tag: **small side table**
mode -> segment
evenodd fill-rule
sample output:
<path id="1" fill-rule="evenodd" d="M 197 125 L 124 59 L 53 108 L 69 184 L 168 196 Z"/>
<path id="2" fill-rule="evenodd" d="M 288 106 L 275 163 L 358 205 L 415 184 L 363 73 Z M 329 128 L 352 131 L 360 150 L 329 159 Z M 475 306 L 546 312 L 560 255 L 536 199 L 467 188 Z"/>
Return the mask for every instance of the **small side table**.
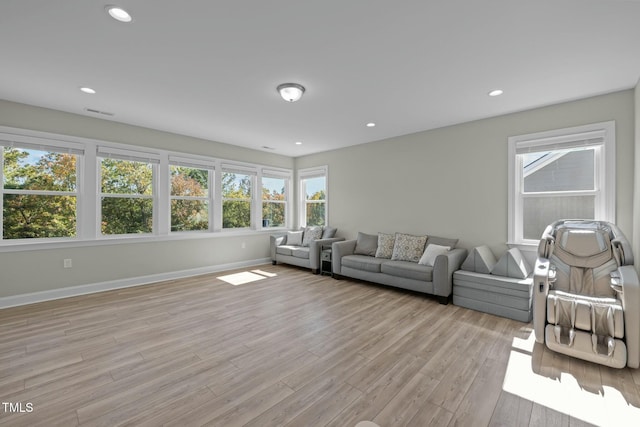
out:
<path id="1" fill-rule="evenodd" d="M 332 251 L 331 246 L 326 245 L 322 247 L 320 261 L 320 275 L 327 275 L 332 276 Z"/>

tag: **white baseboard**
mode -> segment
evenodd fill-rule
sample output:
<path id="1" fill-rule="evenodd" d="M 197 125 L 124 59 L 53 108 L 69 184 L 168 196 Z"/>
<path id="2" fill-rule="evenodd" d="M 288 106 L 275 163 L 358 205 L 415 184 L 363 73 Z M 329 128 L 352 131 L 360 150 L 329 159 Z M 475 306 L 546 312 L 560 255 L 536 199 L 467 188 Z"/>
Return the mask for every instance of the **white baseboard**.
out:
<path id="1" fill-rule="evenodd" d="M 201 275 L 240 268 L 250 267 L 271 262 L 271 258 L 258 259 L 238 262 L 164 273 L 129 278 L 103 282 L 62 288 L 44 291 L 5 297 L 0 298 L 0 309 L 30 304 L 47 301 L 94 293 L 155 283 L 168 280 L 172 280 Z"/>

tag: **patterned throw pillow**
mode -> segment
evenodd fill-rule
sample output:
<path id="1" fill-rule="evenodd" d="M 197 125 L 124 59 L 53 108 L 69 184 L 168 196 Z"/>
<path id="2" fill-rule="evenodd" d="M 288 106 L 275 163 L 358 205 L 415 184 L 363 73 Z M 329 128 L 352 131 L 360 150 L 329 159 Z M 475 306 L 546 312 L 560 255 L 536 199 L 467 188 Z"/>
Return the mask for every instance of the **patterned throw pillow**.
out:
<path id="1" fill-rule="evenodd" d="M 395 235 L 391 234 L 378 233 L 378 243 L 376 252 L 375 257 L 379 258 L 383 258 L 390 259 L 392 255 L 395 241 Z"/>
<path id="2" fill-rule="evenodd" d="M 310 227 L 306 227 L 303 235 L 302 246 L 308 247 L 312 241 L 316 240 L 321 238 L 323 232 L 322 227 L 314 226 Z"/>
<path id="3" fill-rule="evenodd" d="M 417 263 L 420 259 L 424 251 L 427 238 L 427 236 L 417 236 L 399 233 L 396 233 L 394 246 L 391 259 L 394 260 L 415 262 Z"/>

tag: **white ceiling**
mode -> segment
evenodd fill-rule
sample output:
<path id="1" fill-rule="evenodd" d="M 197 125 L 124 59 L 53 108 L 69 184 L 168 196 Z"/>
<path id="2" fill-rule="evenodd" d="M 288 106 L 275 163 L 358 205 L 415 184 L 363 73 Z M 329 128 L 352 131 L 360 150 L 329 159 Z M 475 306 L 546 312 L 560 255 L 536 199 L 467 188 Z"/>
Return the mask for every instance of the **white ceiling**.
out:
<path id="1" fill-rule="evenodd" d="M 273 147 L 276 154 L 298 156 L 635 87 L 640 75 L 640 1 L 606 0 L 126 0 L 0 0 L 0 98 L 262 150 L 264 146 Z M 279 98 L 275 86 L 288 81 L 303 84 L 308 90 L 300 102 L 288 103 Z M 114 3 L 128 10 L 135 19 L 130 25 L 116 22 L 105 13 L 105 5 Z M 80 93 L 80 86 L 90 86 L 98 92 L 94 96 Z M 491 98 L 486 94 L 495 87 L 505 90 L 502 96 Z M 114 113 L 113 117 L 86 112 L 86 108 Z M 373 128 L 364 127 L 370 120 L 378 124 Z"/>

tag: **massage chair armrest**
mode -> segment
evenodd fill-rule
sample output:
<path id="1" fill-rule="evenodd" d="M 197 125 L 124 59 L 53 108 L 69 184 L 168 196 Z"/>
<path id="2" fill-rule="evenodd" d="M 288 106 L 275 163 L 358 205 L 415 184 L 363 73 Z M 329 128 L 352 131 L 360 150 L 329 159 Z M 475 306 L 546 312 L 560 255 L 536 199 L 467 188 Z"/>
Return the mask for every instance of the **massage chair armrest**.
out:
<path id="1" fill-rule="evenodd" d="M 545 325 L 547 316 L 546 313 L 547 297 L 549 292 L 550 284 L 551 265 L 547 258 L 538 257 L 535 266 L 533 276 L 533 308 L 534 312 L 533 317 L 535 337 L 537 342 L 541 343 L 545 343 Z"/>
<path id="2" fill-rule="evenodd" d="M 622 286 L 622 292 L 617 295 L 621 301 L 624 313 L 625 331 L 625 338 L 628 358 L 627 362 L 627 366 L 631 368 L 636 368 L 640 367 L 640 285 L 637 273 L 633 266 L 621 266 L 618 270 L 619 275 Z"/>

